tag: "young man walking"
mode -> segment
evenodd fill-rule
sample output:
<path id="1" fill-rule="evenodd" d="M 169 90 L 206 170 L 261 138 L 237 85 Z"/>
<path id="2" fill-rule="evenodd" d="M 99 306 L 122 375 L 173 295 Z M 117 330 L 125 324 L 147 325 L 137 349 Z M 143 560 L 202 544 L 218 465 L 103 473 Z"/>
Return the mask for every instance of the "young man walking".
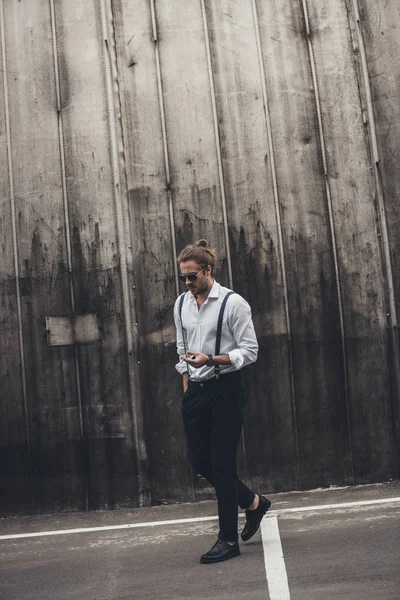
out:
<path id="1" fill-rule="evenodd" d="M 267 498 L 257 495 L 238 479 L 236 461 L 237 448 L 239 443 L 243 424 L 245 397 L 241 374 L 241 368 L 256 361 L 258 352 L 258 345 L 252 319 L 250 306 L 242 297 L 217 283 L 213 277 L 217 256 L 205 240 L 199 240 L 196 244 L 187 246 L 178 257 L 181 280 L 186 283 L 188 291 L 178 297 L 173 311 L 177 333 L 177 349 L 180 359 L 175 369 L 182 375 L 184 389 L 182 412 L 191 463 L 196 472 L 206 478 L 216 490 L 219 520 L 219 533 L 217 542 L 210 550 L 201 556 L 200 563 L 213 563 L 223 561 L 239 555 L 238 532 L 238 504 L 246 513 L 246 522 L 241 535 L 243 541 L 249 540 L 256 532 L 271 503 Z"/>

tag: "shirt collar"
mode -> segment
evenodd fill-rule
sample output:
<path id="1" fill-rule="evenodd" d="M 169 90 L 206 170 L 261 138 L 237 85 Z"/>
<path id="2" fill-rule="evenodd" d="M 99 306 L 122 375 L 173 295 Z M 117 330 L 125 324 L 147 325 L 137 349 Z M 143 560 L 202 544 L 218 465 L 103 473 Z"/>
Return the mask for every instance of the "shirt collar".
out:
<path id="1" fill-rule="evenodd" d="M 218 283 L 214 280 L 213 286 L 212 287 L 208 296 L 208 298 L 218 298 L 220 293 L 220 284 Z"/>

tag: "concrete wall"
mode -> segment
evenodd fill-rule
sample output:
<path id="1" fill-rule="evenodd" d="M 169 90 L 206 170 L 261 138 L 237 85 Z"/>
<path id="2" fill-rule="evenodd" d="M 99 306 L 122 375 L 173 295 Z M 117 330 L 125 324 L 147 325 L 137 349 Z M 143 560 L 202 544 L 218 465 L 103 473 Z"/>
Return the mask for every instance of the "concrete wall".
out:
<path id="1" fill-rule="evenodd" d="M 259 362 L 246 370 L 248 406 L 240 458 L 241 472 L 254 487 L 272 491 L 377 481 L 399 476 L 399 356 L 397 326 L 400 297 L 399 263 L 400 111 L 400 14 L 395 2 L 371 0 L 302 0 L 285 3 L 273 0 L 0 0 L 0 241 L 0 505 L 3 513 L 97 508 L 206 497 L 208 491 L 189 469 L 180 415 L 181 384 L 174 370 L 175 352 L 172 307 L 179 289 L 175 255 L 185 245 L 205 236 L 220 254 L 219 280 L 243 295 L 251 304 L 260 345 Z"/>

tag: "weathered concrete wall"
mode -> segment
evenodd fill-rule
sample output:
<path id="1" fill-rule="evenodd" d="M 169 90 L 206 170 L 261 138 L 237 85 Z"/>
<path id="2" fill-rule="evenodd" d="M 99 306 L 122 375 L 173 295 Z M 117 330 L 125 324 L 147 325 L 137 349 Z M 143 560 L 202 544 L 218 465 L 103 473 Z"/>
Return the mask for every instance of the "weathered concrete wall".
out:
<path id="1" fill-rule="evenodd" d="M 0 503 L 2 512 L 65 510 L 201 498 L 208 492 L 189 469 L 180 415 L 180 381 L 174 370 L 175 354 L 172 307 L 179 288 L 174 255 L 186 244 L 205 236 L 220 253 L 219 279 L 246 297 L 251 304 L 261 349 L 258 363 L 247 370 L 248 409 L 239 466 L 251 484 L 266 490 L 283 490 L 382 480 L 399 476 L 399 356 L 397 330 L 400 297 L 399 266 L 399 207 L 400 89 L 396 74 L 400 66 L 400 14 L 394 3 L 371 0 L 303 0 L 293 3 L 219 0 L 0 0 L 0 241 Z"/>

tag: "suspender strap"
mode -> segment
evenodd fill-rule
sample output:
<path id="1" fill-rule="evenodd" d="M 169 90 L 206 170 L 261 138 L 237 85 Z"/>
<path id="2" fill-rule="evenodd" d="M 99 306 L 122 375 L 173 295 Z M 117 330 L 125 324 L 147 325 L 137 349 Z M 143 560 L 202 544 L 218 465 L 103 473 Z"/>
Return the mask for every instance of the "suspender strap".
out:
<path id="1" fill-rule="evenodd" d="M 186 354 L 187 349 L 187 345 L 186 332 L 183 326 L 182 319 L 182 312 L 183 304 L 185 297 L 188 292 L 183 292 L 179 298 L 179 316 L 181 324 L 182 334 L 184 346 L 185 354 Z M 187 363 L 186 364 L 187 368 L 187 372 L 189 373 L 189 367 Z"/>
<path id="2" fill-rule="evenodd" d="M 220 353 L 221 338 L 222 326 L 223 318 L 227 301 L 229 297 L 235 292 L 231 291 L 226 294 L 221 305 L 219 314 L 218 319 L 216 339 L 215 352 L 215 356 L 219 355 Z M 215 369 L 215 375 L 217 379 L 219 376 L 220 366 L 216 364 Z"/>
<path id="3" fill-rule="evenodd" d="M 185 292 L 181 294 L 179 298 L 179 316 L 181 323 L 182 328 L 183 328 L 182 323 L 182 309 L 184 300 L 187 293 L 188 292 Z M 186 348 L 185 349 L 186 351 Z"/>

